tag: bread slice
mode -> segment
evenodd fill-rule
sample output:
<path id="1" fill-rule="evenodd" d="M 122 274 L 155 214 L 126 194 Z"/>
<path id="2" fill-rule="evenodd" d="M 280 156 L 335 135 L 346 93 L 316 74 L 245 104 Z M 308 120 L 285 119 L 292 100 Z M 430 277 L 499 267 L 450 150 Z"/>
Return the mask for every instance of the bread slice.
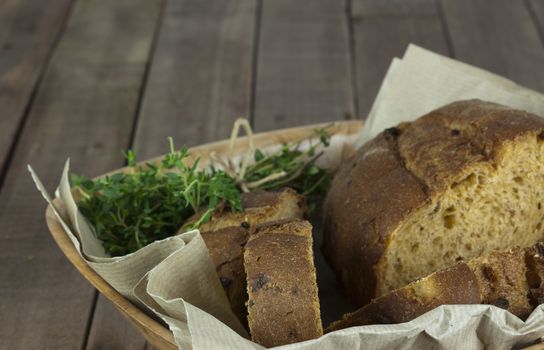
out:
<path id="1" fill-rule="evenodd" d="M 243 265 L 243 248 L 247 241 L 249 233 L 247 228 L 239 226 L 237 227 L 227 227 L 214 231 L 203 232 L 201 233 L 215 266 L 218 275 L 229 300 L 231 308 L 234 313 L 240 320 L 243 324 L 247 326 L 247 310 L 245 304 L 247 300 L 246 285 L 246 280 Z"/>
<path id="2" fill-rule="evenodd" d="M 222 211 L 216 214 L 206 223 L 202 224 L 198 229 L 202 232 L 206 232 L 215 231 L 227 227 L 233 227 L 243 225 L 247 227 L 267 222 L 291 218 L 301 218 L 307 216 L 308 212 L 308 208 L 305 199 L 294 190 L 290 188 L 285 188 L 278 191 L 269 191 L 259 190 L 242 194 L 242 207 L 245 209 L 241 212 Z M 196 220 L 201 216 L 197 214 L 194 219 L 189 219 L 188 221 Z"/>
<path id="3" fill-rule="evenodd" d="M 453 103 L 430 113 L 413 122 L 402 124 L 384 131 L 362 147 L 355 156 L 341 166 L 332 183 L 325 204 L 324 253 L 357 305 L 363 305 L 376 297 L 403 286 L 414 280 L 451 265 L 459 258 L 469 259 L 492 251 L 517 246 L 528 247 L 544 237 L 544 120 L 534 115 L 492 103 L 473 100 Z"/>
<path id="4" fill-rule="evenodd" d="M 303 197 L 290 188 L 286 188 L 277 192 L 265 191 L 259 191 L 244 193 L 242 197 L 243 212 L 235 212 L 225 211 L 213 217 L 210 222 L 204 224 L 199 228 L 216 268 L 216 270 L 230 302 L 231 308 L 243 324 L 247 324 L 247 310 L 245 304 L 248 298 L 246 291 L 246 279 L 243 266 L 243 248 L 249 236 L 249 230 L 257 224 L 274 221 L 281 219 L 301 218 L 307 215 L 307 206 Z"/>
<path id="5" fill-rule="evenodd" d="M 245 247 L 244 262 L 247 277 L 248 305 L 248 321 L 252 340 L 266 347 L 276 346 L 298 342 L 319 337 L 323 334 L 317 288 L 312 246 L 312 227 L 309 222 L 300 220 L 292 220 L 261 225 L 257 226 Z"/>
<path id="6" fill-rule="evenodd" d="M 409 321 L 438 306 L 446 304 L 491 304 L 505 309 L 522 318 L 526 318 L 534 308 L 544 301 L 544 244 L 538 242 L 535 246 L 523 249 L 517 248 L 505 251 L 497 251 L 481 257 L 475 258 L 467 262 L 460 262 L 453 266 L 432 274 L 374 300 L 369 304 L 350 314 L 344 315 L 343 319 L 334 323 L 328 327 L 327 332 L 359 325 L 400 323 Z"/>

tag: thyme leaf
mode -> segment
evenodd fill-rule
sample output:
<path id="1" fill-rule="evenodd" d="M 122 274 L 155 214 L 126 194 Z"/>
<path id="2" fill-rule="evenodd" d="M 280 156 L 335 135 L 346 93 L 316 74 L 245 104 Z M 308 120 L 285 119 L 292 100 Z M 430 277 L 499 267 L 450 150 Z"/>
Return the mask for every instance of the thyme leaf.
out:
<path id="1" fill-rule="evenodd" d="M 155 241 L 174 235 L 187 219 L 203 209 L 203 214 L 190 227 L 195 228 L 209 220 L 218 207 L 226 207 L 233 211 L 243 211 L 241 202 L 242 184 L 224 170 L 213 167 L 206 169 L 198 169 L 199 160 L 189 163 L 189 150 L 185 147 L 175 151 L 173 140 L 169 138 L 170 152 L 157 164 L 137 165 L 136 153 L 130 150 L 123 153 L 130 170 L 125 173 L 118 173 L 93 180 L 71 173 L 71 183 L 80 195 L 77 206 L 94 227 L 97 238 L 101 240 L 106 251 L 112 256 L 124 255 L 135 251 Z M 286 187 L 291 187 L 307 197 L 310 208 L 315 207 L 317 201 L 325 194 L 332 176 L 331 172 L 316 165 L 316 160 L 323 154 L 317 148 L 328 146 L 330 138 L 325 129 L 317 129 L 314 138 L 308 139 L 309 145 L 305 150 L 301 150 L 301 143 L 284 144 L 279 151 L 269 154 L 257 149 L 253 153 L 254 164 L 248 165 L 243 177 L 243 183 L 252 189 L 274 190 Z"/>

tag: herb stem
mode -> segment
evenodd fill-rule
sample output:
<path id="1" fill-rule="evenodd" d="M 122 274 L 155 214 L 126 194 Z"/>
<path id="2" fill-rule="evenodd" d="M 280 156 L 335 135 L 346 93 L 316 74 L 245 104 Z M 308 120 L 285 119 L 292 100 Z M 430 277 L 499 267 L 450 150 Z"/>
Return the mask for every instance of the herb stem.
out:
<path id="1" fill-rule="evenodd" d="M 246 184 L 247 188 L 251 189 L 260 187 L 264 184 L 275 180 L 286 176 L 288 174 L 284 171 L 279 171 L 281 172 L 274 173 L 267 176 L 259 180 L 247 183 Z"/>

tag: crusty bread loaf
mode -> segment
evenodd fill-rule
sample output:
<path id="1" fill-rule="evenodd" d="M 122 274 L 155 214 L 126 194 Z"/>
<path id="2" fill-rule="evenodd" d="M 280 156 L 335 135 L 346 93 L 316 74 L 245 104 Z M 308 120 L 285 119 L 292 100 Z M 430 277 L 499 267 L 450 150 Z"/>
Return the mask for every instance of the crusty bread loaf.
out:
<path id="1" fill-rule="evenodd" d="M 300 220 L 292 220 L 260 225 L 256 227 L 245 247 L 244 256 L 244 264 L 247 276 L 248 306 L 248 321 L 252 340 L 264 346 L 269 347 L 298 342 L 319 337 L 323 333 L 313 257 L 312 242 L 312 227 L 309 222 Z"/>
<path id="2" fill-rule="evenodd" d="M 519 246 L 526 247 L 543 238 L 544 147 L 544 120 L 534 115 L 495 104 L 476 100 L 455 102 L 413 121 L 384 131 L 362 147 L 355 156 L 341 166 L 333 181 L 325 203 L 325 225 L 324 252 L 356 304 L 363 305 L 371 300 L 432 272 L 451 265 L 459 258 L 471 258 L 493 250 Z"/>
<path id="3" fill-rule="evenodd" d="M 209 251 L 217 272 L 230 302 L 233 311 L 243 323 L 247 325 L 247 310 L 245 304 L 247 300 L 246 287 L 246 280 L 243 265 L 242 250 L 248 239 L 249 229 L 258 224 L 282 219 L 301 218 L 307 215 L 307 207 L 304 198 L 292 189 L 286 188 L 279 191 L 256 191 L 242 194 L 243 212 L 235 212 L 225 211 L 213 217 L 211 221 L 200 226 L 200 231 Z"/>
<path id="4" fill-rule="evenodd" d="M 370 303 L 329 326 L 327 332 L 359 325 L 400 323 L 409 321 L 438 306 L 446 304 L 477 304 L 482 303 L 495 305 L 505 309 L 522 318 L 526 318 L 534 308 L 543 301 L 544 283 L 544 246 L 541 242 L 534 246 L 526 249 L 516 248 L 505 251 L 497 251 L 481 257 L 475 258 L 467 262 L 460 262 L 453 266 L 432 274 L 374 300 Z"/>

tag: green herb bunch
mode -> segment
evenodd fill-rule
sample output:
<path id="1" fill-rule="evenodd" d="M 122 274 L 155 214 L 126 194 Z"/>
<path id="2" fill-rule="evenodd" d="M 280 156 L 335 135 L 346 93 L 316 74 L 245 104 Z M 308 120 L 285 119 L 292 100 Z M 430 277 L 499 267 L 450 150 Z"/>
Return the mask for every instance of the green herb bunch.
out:
<path id="1" fill-rule="evenodd" d="M 144 166 L 137 166 L 134 152 L 129 151 L 125 154 L 130 168 L 130 173 L 119 173 L 94 180 L 91 180 L 72 174 L 71 178 L 72 184 L 81 190 L 82 200 L 77 204 L 82 213 L 93 224 L 97 237 L 102 241 L 107 252 L 114 256 L 123 255 L 133 252 L 154 241 L 174 235 L 186 220 L 202 207 L 207 207 L 206 211 L 194 225 L 198 226 L 202 222 L 207 221 L 219 202 L 225 203 L 233 210 L 241 210 L 240 195 L 234 180 L 221 170 L 206 171 L 197 169 L 198 161 L 189 166 L 185 166 L 184 159 L 188 157 L 188 151 L 185 147 L 178 151 L 174 150 L 173 143 L 170 138 L 171 152 L 157 165 L 149 163 Z"/>
<path id="2" fill-rule="evenodd" d="M 72 185 L 80 191 L 81 197 L 78 201 L 78 207 L 94 228 L 98 239 L 102 241 L 107 252 L 113 256 L 124 255 L 135 251 L 154 241 L 174 235 L 196 212 L 201 213 L 199 217 L 185 227 L 195 228 L 210 220 L 213 213 L 221 207 L 234 211 L 242 211 L 241 194 L 246 188 L 272 190 L 290 186 L 307 197 L 310 207 L 315 207 L 315 201 L 324 195 L 332 176 L 330 172 L 317 166 L 315 162 L 322 152 L 318 152 L 318 146 L 329 146 L 329 137 L 324 129 L 316 130 L 318 143 L 311 139 L 309 147 L 304 150 L 300 149 L 301 142 L 293 145 L 284 144 L 279 152 L 266 155 L 260 150 L 255 150 L 253 156 L 255 162 L 247 167 L 243 179 L 239 179 L 230 172 L 212 167 L 205 169 L 198 169 L 198 159 L 190 165 L 186 165 L 189 154 L 186 146 L 176 152 L 171 138 L 169 138 L 170 152 L 157 164 L 137 165 L 135 152 L 131 151 L 125 152 L 130 171 L 123 173 L 118 173 L 92 180 L 73 174 L 71 176 Z"/>
<path id="3" fill-rule="evenodd" d="M 315 209 L 317 202 L 324 197 L 332 178 L 332 173 L 316 165 L 315 161 L 323 154 L 322 150 L 318 152 L 319 146 L 328 147 L 330 143 L 330 137 L 324 128 L 314 130 L 318 141 L 316 144 L 314 138 L 308 139 L 309 145 L 307 149 L 301 151 L 301 142 L 292 145 L 284 144 L 278 152 L 268 155 L 266 155 L 258 149 L 254 152 L 254 159 L 255 163 L 249 166 L 245 174 L 245 180 L 249 183 L 255 183 L 264 178 L 268 177 L 273 173 L 284 172 L 284 176 L 259 185 L 258 188 L 265 190 L 272 190 L 284 187 L 290 187 L 294 189 L 299 193 L 305 196 L 311 211 Z"/>

